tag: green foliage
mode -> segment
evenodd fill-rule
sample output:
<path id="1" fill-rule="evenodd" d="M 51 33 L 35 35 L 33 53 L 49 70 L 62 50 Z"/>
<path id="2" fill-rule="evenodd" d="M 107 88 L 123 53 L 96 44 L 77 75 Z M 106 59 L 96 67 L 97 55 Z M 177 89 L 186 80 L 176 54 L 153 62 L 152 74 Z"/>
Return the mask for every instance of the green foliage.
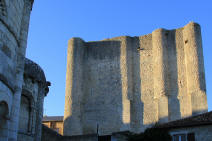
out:
<path id="1" fill-rule="evenodd" d="M 132 134 L 132 133 L 128 135 L 128 141 L 171 141 L 171 137 L 166 129 L 150 128 L 149 128 L 145 130 L 145 132 L 138 134 Z"/>

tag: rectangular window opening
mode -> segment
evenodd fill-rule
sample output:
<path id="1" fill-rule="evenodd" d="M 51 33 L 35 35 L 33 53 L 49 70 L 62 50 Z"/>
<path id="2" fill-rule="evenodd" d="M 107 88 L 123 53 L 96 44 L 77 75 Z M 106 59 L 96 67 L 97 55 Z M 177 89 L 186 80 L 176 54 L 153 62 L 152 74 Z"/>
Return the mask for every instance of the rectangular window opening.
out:
<path id="1" fill-rule="evenodd" d="M 187 133 L 183 134 L 176 134 L 172 135 L 172 141 L 195 141 L 195 133 L 190 133 L 186 134 Z"/>

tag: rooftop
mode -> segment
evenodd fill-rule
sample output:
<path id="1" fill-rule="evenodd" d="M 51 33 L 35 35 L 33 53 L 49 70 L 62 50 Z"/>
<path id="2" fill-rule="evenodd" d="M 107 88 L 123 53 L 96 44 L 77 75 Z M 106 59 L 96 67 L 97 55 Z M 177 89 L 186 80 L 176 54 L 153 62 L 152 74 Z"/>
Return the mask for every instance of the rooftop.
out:
<path id="1" fill-rule="evenodd" d="M 44 116 L 43 119 L 43 121 L 47 122 L 48 121 L 63 121 L 63 116 Z"/>
<path id="2" fill-rule="evenodd" d="M 156 125 L 156 128 L 177 128 L 188 127 L 197 126 L 208 125 L 212 125 L 212 111 L 202 114 L 198 115 L 185 118 L 179 120 L 173 121 L 167 123 Z"/>

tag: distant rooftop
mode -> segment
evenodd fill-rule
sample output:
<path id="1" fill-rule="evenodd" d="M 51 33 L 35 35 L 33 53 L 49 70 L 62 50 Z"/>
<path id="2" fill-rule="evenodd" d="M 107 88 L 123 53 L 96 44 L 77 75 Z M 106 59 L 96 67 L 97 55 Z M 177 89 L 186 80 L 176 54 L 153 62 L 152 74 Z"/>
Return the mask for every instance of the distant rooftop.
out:
<path id="1" fill-rule="evenodd" d="M 63 121 L 63 116 L 44 116 L 42 121 Z"/>
<path id="2" fill-rule="evenodd" d="M 212 111 L 202 114 L 198 115 L 185 118 L 179 120 L 173 121 L 167 123 L 161 124 L 156 126 L 156 128 L 179 128 L 188 127 L 197 126 L 208 125 L 212 125 Z"/>

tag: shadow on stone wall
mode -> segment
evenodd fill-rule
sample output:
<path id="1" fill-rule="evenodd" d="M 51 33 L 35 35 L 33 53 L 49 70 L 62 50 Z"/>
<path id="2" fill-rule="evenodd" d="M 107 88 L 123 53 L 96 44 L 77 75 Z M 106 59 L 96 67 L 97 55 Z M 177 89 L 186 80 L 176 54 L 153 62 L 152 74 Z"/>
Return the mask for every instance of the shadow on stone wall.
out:
<path id="1" fill-rule="evenodd" d="M 132 129 L 136 131 L 140 130 L 142 124 L 143 110 L 143 104 L 141 100 L 141 89 L 140 66 L 140 56 L 137 48 L 139 48 L 139 37 L 121 37 L 116 39 L 100 41 L 101 42 L 86 42 L 76 43 L 73 45 L 75 53 L 72 54 L 73 59 L 72 64 L 72 71 L 73 75 L 72 78 L 74 83 L 72 83 L 71 95 L 69 94 L 71 98 L 71 115 L 64 118 L 64 130 L 72 131 L 72 134 L 78 135 L 83 134 L 93 134 L 98 132 L 100 134 L 110 134 L 113 132 L 124 131 Z M 77 86 L 79 90 L 76 90 Z"/>
<path id="2" fill-rule="evenodd" d="M 177 55 L 179 55 L 177 51 L 177 44 L 179 44 L 180 43 L 175 40 L 179 40 L 178 39 L 176 35 L 176 30 L 172 30 L 170 31 L 166 31 L 165 35 L 167 39 L 167 48 L 166 46 L 167 54 L 167 58 L 164 58 L 164 61 L 168 60 L 167 61 L 167 74 L 165 74 L 167 78 L 166 81 L 165 85 L 168 89 L 167 90 L 168 104 L 168 121 L 176 120 L 181 118 L 180 105 L 179 101 L 180 101 L 178 97 L 179 93 L 179 89 L 178 78 L 179 73 L 178 68 L 178 64 L 182 63 L 178 61 L 181 59 L 177 59 Z"/>
<path id="3" fill-rule="evenodd" d="M 204 74 L 200 75 L 199 72 L 204 73 L 203 67 L 201 48 L 195 44 L 190 47 L 185 45 L 188 41 L 184 37 L 187 27 L 174 30 L 158 29 L 150 34 L 138 37 L 129 37 L 125 36 L 94 42 L 85 42 L 81 39 L 77 38 L 70 41 L 68 57 L 67 79 L 70 75 L 70 81 L 66 82 L 66 88 L 70 89 L 66 91 L 66 101 L 64 121 L 64 130 L 65 135 L 72 135 L 93 134 L 98 132 L 101 135 L 108 135 L 114 132 L 126 131 L 141 132 L 146 128 L 158 122 L 162 123 L 190 116 L 195 113 L 200 113 L 201 108 L 204 111 L 207 106 L 206 97 L 201 95 L 202 91 L 197 97 L 195 94 L 188 94 L 189 90 L 199 86 L 193 85 L 198 84 L 204 81 Z M 194 67 L 201 67 L 196 74 L 192 74 Z M 191 48 L 195 57 L 190 57 L 188 48 Z M 193 83 L 191 76 L 201 78 Z M 192 32 L 188 34 L 193 34 L 193 23 L 190 24 Z M 196 57 L 195 62 L 189 61 Z M 197 42 L 199 37 L 192 42 Z M 197 66 L 194 63 L 202 63 Z M 190 88 L 187 88 L 189 83 Z"/>
<path id="4" fill-rule="evenodd" d="M 154 62 L 149 61 L 154 54 L 152 51 L 152 38 L 150 35 L 141 37 L 129 37 L 125 36 L 97 42 L 85 42 L 81 40 L 78 42 L 74 41 L 74 44 L 70 47 L 74 48 L 72 53 L 72 83 L 71 96 L 71 108 L 69 108 L 72 114 L 64 119 L 64 131 L 72 132 L 73 133 L 64 135 L 71 135 L 89 134 L 98 133 L 103 135 L 121 131 L 129 131 L 140 132 L 151 125 L 153 125 L 158 121 L 167 121 L 176 119 L 181 117 L 180 112 L 180 104 L 178 98 L 178 70 L 177 65 L 176 36 L 175 31 L 167 31 L 163 30 L 162 34 L 163 42 L 163 50 L 162 55 L 164 64 L 155 64 L 164 66 L 164 78 L 165 96 L 167 100 L 167 103 L 163 103 L 158 96 L 159 102 L 154 99 L 154 90 L 152 89 L 154 84 L 153 77 L 148 71 L 151 71 L 158 68 L 149 68 Z M 157 115 L 157 110 L 167 110 L 167 116 L 165 117 Z M 153 85 L 148 82 L 151 77 Z M 142 102 L 145 101 L 146 105 Z"/>

